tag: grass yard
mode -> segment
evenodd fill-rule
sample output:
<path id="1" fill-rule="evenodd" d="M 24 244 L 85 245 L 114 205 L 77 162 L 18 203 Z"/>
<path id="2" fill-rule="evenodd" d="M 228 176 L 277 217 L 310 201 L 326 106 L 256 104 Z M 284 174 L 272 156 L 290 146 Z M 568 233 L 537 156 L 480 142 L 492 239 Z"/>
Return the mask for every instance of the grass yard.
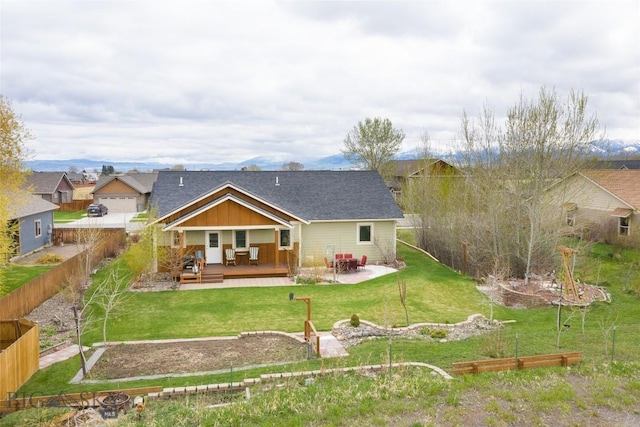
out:
<path id="1" fill-rule="evenodd" d="M 7 294 L 25 284 L 54 267 L 53 265 L 33 266 L 26 266 L 11 264 L 3 273 L 4 282 L 3 293 L 0 291 L 0 296 Z"/>
<path id="2" fill-rule="evenodd" d="M 318 330 L 329 331 L 336 321 L 349 318 L 355 313 L 362 319 L 388 326 L 406 326 L 405 314 L 399 299 L 398 281 L 405 281 L 407 288 L 407 302 L 410 323 L 426 322 L 453 323 L 466 320 L 469 315 L 477 312 L 483 301 L 472 280 L 460 277 L 457 273 L 428 259 L 422 254 L 401 244 L 401 252 L 410 267 L 393 274 L 355 285 L 305 285 L 297 287 L 236 288 L 174 292 L 133 293 L 128 301 L 120 308 L 118 318 L 109 322 L 108 339 L 112 341 L 236 335 L 241 332 L 261 330 L 302 331 L 306 313 L 306 304 L 289 300 L 289 292 L 311 298 L 312 321 Z M 85 342 L 97 342 L 102 338 L 95 332 L 85 336 Z"/>
<path id="3" fill-rule="evenodd" d="M 297 287 L 247 288 L 220 289 L 196 291 L 132 293 L 108 324 L 107 339 L 111 341 L 235 335 L 239 332 L 261 330 L 302 331 L 307 305 L 298 301 L 289 301 L 289 292 L 310 297 L 312 302 L 312 319 L 319 330 L 330 330 L 334 322 L 348 318 L 356 312 L 362 319 L 389 326 L 404 326 L 406 322 L 398 291 L 398 281 L 406 281 L 409 322 L 458 322 L 477 312 L 489 317 L 492 311 L 495 319 L 510 320 L 500 331 L 461 341 L 435 343 L 406 339 L 385 339 L 369 340 L 348 349 L 350 356 L 345 358 L 314 360 L 293 365 L 235 372 L 235 378 L 255 378 L 262 373 L 316 369 L 327 367 L 407 361 L 423 362 L 449 369 L 452 362 L 467 360 L 572 351 L 583 351 L 584 366 L 595 366 L 613 361 L 637 361 L 637 350 L 640 334 L 640 294 L 635 291 L 637 268 L 629 269 L 629 263 L 638 259 L 638 251 L 609 256 L 606 249 L 595 244 L 588 258 L 599 260 L 600 267 L 582 276 L 587 282 L 596 283 L 592 273 L 599 273 L 599 282 L 612 294 L 612 304 L 599 303 L 585 310 L 563 307 L 559 314 L 556 307 L 525 310 L 494 306 L 476 289 L 473 281 L 435 262 L 423 254 L 399 243 L 398 250 L 409 266 L 397 273 L 355 285 L 305 285 Z M 79 369 L 79 357 L 38 372 L 21 391 L 94 390 L 113 388 L 113 384 L 71 386 L 67 382 Z M 119 383 L 117 387 L 138 387 L 147 385 L 180 386 L 204 384 L 230 381 L 229 373 L 199 377 L 172 378 Z M 100 342 L 102 337 L 98 328 L 84 334 L 84 343 Z M 559 333 L 557 327 L 560 313 L 562 327 Z M 580 263 L 576 263 L 576 273 L 580 273 Z M 621 283 L 619 277 L 632 279 Z M 101 270 L 95 280 L 107 272 Z"/>
<path id="4" fill-rule="evenodd" d="M 148 217 L 148 213 L 145 211 L 141 212 L 139 212 L 136 216 L 131 219 L 131 222 L 147 222 L 149 218 Z"/>
<path id="5" fill-rule="evenodd" d="M 54 211 L 54 223 L 67 223 L 75 221 L 85 217 L 87 213 L 84 211 L 68 212 L 64 212 Z"/>

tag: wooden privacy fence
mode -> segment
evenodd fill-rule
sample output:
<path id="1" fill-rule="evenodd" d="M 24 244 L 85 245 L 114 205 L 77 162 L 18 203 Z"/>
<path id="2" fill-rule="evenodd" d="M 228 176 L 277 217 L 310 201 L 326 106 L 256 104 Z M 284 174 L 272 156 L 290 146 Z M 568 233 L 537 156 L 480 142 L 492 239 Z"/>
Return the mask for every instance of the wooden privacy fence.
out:
<path id="1" fill-rule="evenodd" d="M 0 321 L 0 341 L 3 345 L 0 348 L 0 397 L 4 397 L 17 390 L 39 369 L 39 327 L 36 323 L 23 319 L 18 320 L 8 320 Z"/>
<path id="2" fill-rule="evenodd" d="M 93 198 L 85 200 L 73 200 L 72 202 L 62 203 L 58 204 L 60 212 L 71 212 L 86 211 L 89 205 L 93 202 Z"/>
<path id="3" fill-rule="evenodd" d="M 531 356 L 527 356 L 516 358 L 505 358 L 453 363 L 452 365 L 453 369 L 452 373 L 457 375 L 466 374 L 476 374 L 482 372 L 498 371 L 530 368 L 552 366 L 567 366 L 571 364 L 576 364 L 582 361 L 582 352 L 567 352 L 562 353 Z"/>
<path id="4" fill-rule="evenodd" d="M 92 255 L 90 266 L 91 270 L 103 259 L 111 254 L 114 249 L 123 247 L 125 242 L 125 231 L 121 229 L 104 230 L 104 238 L 100 239 L 97 248 L 88 249 L 71 258 L 67 259 L 54 268 L 46 272 L 8 294 L 0 299 L 0 319 L 16 319 L 24 316 L 60 291 L 71 277 L 85 271 L 86 258 L 90 250 Z"/>

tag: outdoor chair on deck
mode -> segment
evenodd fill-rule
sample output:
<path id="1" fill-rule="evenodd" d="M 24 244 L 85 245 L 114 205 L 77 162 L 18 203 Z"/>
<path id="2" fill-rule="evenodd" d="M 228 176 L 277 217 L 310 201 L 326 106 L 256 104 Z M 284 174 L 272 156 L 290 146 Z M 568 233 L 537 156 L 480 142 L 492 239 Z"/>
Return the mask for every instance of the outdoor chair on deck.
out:
<path id="1" fill-rule="evenodd" d="M 231 265 L 229 264 L 237 265 L 236 262 L 236 257 L 235 250 L 233 249 L 225 249 L 226 261 L 226 265 Z"/>
<path id="2" fill-rule="evenodd" d="M 258 264 L 258 259 L 259 247 L 250 247 L 249 250 L 249 266 L 252 262 L 255 263 L 257 266 Z"/>
<path id="3" fill-rule="evenodd" d="M 365 256 L 364 254 L 361 259 L 358 263 L 357 266 L 358 270 L 360 270 L 360 268 L 364 269 L 366 264 L 367 258 L 366 254 Z"/>

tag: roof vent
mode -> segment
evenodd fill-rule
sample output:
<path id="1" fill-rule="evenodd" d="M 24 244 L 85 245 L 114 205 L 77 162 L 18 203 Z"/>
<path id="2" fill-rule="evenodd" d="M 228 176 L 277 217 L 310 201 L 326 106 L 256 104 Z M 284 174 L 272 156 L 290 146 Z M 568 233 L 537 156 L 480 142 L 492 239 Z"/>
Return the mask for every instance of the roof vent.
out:
<path id="1" fill-rule="evenodd" d="M 281 185 L 279 183 L 279 179 L 276 175 L 275 181 L 275 185 L 277 186 Z"/>
<path id="2" fill-rule="evenodd" d="M 184 186 L 183 181 L 183 177 L 180 177 L 179 182 L 179 187 L 180 187 Z"/>

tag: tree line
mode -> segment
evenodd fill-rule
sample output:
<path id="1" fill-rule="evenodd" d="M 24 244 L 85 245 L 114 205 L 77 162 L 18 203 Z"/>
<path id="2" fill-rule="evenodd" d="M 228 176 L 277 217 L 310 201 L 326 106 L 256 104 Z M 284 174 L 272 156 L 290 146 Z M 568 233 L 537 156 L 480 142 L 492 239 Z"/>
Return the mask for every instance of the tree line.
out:
<path id="1" fill-rule="evenodd" d="M 542 88 L 534 100 L 522 97 L 506 111 L 504 122 L 500 122 L 492 108 L 485 105 L 476 118 L 462 112 L 460 133 L 463 153 L 453 168 L 406 181 L 399 202 L 407 213 L 413 214 L 416 240 L 420 246 L 445 263 L 474 276 L 523 277 L 527 280 L 534 273 L 550 272 L 554 265 L 557 246 L 562 235 L 562 208 L 550 202 L 546 190 L 553 184 L 585 168 L 591 160 L 590 142 L 598 137 L 598 121 L 596 115 L 587 114 L 587 95 L 572 90 L 565 99 L 560 99 L 555 91 Z M 383 177 L 388 177 L 391 161 L 399 149 L 404 133 L 394 129 L 388 120 L 368 119 L 356 126 L 345 138 L 345 157 L 369 169 L 378 170 Z M 425 169 L 430 159 L 428 133 L 422 138 Z"/>

